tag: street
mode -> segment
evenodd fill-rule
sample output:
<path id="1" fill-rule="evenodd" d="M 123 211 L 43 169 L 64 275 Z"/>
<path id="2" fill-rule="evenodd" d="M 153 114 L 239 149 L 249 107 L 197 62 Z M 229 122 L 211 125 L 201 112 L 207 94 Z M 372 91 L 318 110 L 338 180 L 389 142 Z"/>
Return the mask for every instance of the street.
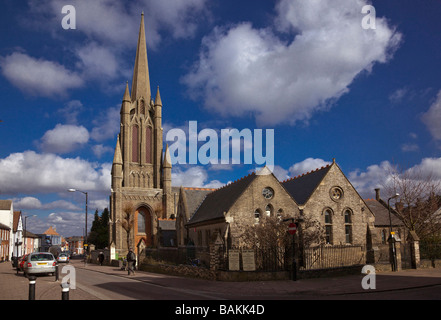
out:
<path id="1" fill-rule="evenodd" d="M 308 300 L 441 300 L 441 269 L 407 270 L 393 273 L 387 272 L 376 275 L 376 290 L 366 290 L 362 288 L 361 283 L 364 275 L 350 275 L 346 276 L 315 279 L 301 279 L 297 281 L 265 281 L 243 282 L 224 282 L 180 277 L 138 271 L 135 275 L 128 276 L 127 272 L 111 266 L 101 266 L 94 264 L 85 265 L 81 260 L 71 260 L 70 264 L 59 264 L 59 281 L 53 276 L 38 276 L 36 282 L 36 300 L 61 300 L 61 283 L 70 279 L 71 287 L 69 298 L 73 300 L 160 300 L 187 301 L 191 303 L 197 301 L 211 301 L 215 303 L 225 303 L 225 300 L 248 301 L 258 301 Z M 0 264 L 0 300 L 28 300 L 29 281 L 20 271 L 18 275 L 9 262 Z"/>

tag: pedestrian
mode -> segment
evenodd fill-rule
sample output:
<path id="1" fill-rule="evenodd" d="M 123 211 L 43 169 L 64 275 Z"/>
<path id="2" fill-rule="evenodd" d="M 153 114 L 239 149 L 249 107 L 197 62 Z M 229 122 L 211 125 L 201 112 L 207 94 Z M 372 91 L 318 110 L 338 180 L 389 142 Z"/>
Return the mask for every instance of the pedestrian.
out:
<path id="1" fill-rule="evenodd" d="M 130 248 L 128 253 L 127 256 L 128 270 L 128 274 L 129 276 L 131 271 L 134 275 L 135 274 L 134 270 L 134 266 L 136 262 L 136 257 L 135 253 L 134 253 L 132 248 Z"/>
<path id="2" fill-rule="evenodd" d="M 105 258 L 103 252 L 100 252 L 98 256 L 99 262 L 102 267 L 104 259 Z"/>

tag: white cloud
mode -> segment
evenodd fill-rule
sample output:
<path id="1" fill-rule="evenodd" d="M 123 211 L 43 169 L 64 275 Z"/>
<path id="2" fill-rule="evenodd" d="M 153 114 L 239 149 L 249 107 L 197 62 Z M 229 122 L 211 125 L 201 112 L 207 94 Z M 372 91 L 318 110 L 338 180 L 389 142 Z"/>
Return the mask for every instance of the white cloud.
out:
<path id="1" fill-rule="evenodd" d="M 396 166 L 392 165 L 389 161 L 382 161 L 379 165 L 375 164 L 367 167 L 366 170 L 362 171 L 358 169 L 349 173 L 348 178 L 359 193 L 366 198 L 373 198 L 375 188 L 382 188 L 391 183 L 393 173 L 396 172 Z M 431 177 L 432 181 L 441 185 L 441 158 L 423 158 L 420 163 L 404 170 L 404 172 L 409 173 L 408 177 Z"/>
<path id="2" fill-rule="evenodd" d="M 14 199 L 14 207 L 20 210 L 27 209 L 54 209 L 75 210 L 80 210 L 80 208 L 72 203 L 65 200 L 57 200 L 46 204 L 42 204 L 40 200 L 34 197 L 27 196 L 29 197 L 24 197 L 20 199 Z"/>
<path id="3" fill-rule="evenodd" d="M 87 129 L 82 126 L 57 124 L 55 128 L 51 130 L 47 131 L 41 139 L 40 147 L 44 152 L 61 153 L 68 153 L 87 143 L 89 140 L 89 133 Z"/>
<path id="4" fill-rule="evenodd" d="M 61 115 L 65 120 L 68 124 L 77 124 L 78 122 L 78 115 L 82 112 L 84 108 L 82 103 L 78 100 L 72 100 L 68 102 L 63 107 L 57 110 L 57 113 Z"/>
<path id="5" fill-rule="evenodd" d="M 224 116 L 241 116 L 253 113 L 260 124 L 294 123 L 300 120 L 308 120 L 314 112 L 328 108 L 331 103 L 349 91 L 348 87 L 361 72 L 370 72 L 374 64 L 387 62 L 400 43 L 401 35 L 388 26 L 386 18 L 376 17 L 376 29 L 365 30 L 361 26 L 362 15 L 361 10 L 366 1 L 358 0 L 320 1 L 282 0 L 277 5 L 276 29 L 285 33 L 283 38 L 294 37 L 293 41 L 285 41 L 269 28 L 256 30 L 250 23 L 242 23 L 229 28 L 216 28 L 213 34 L 203 39 L 199 60 L 192 69 L 181 81 L 188 86 L 191 97 L 197 99 L 202 98 L 206 108 L 219 113 Z"/>
<path id="6" fill-rule="evenodd" d="M 419 146 L 415 143 L 406 143 L 401 145 L 401 150 L 404 152 L 414 152 L 419 151 Z"/>
<path id="7" fill-rule="evenodd" d="M 365 198 L 371 198 L 374 194 L 374 189 L 383 187 L 390 181 L 391 177 L 391 172 L 393 172 L 393 167 L 389 161 L 383 161 L 378 165 L 376 164 L 368 166 L 364 172 L 358 169 L 351 172 L 347 176 L 349 180 L 357 191 Z"/>
<path id="8" fill-rule="evenodd" d="M 114 151 L 114 149 L 108 146 L 105 146 L 101 144 L 97 145 L 94 145 L 92 148 L 92 150 L 96 157 L 101 158 L 102 155 L 106 153 L 113 153 Z"/>
<path id="9" fill-rule="evenodd" d="M 162 38 L 160 33 L 165 30 L 175 39 L 188 38 L 194 36 L 198 24 L 208 13 L 206 7 L 207 0 L 177 0 L 157 1 L 147 0 L 132 2 L 117 0 L 96 0 L 92 1 L 72 0 L 68 2 L 76 8 L 76 31 L 85 33 L 89 39 L 93 39 L 108 45 L 116 45 L 125 47 L 137 45 L 133 35 L 137 35 L 139 30 L 140 14 L 144 10 L 148 46 L 152 48 L 157 47 Z M 32 20 L 27 22 L 26 25 L 53 30 L 55 25 L 59 26 L 59 32 L 65 32 L 61 27 L 60 22 L 64 16 L 61 12 L 61 7 L 59 0 L 28 0 Z"/>
<path id="10" fill-rule="evenodd" d="M 3 194 L 12 194 L 23 193 L 27 194 L 38 193 L 66 192 L 67 188 L 76 188 L 84 190 L 107 193 L 110 191 L 110 181 L 111 163 L 92 163 L 78 158 L 63 158 L 54 154 L 39 154 L 33 151 L 26 151 L 22 153 L 14 153 L 3 159 L 0 159 L 0 189 Z"/>
<path id="11" fill-rule="evenodd" d="M 219 188 L 225 184 L 217 180 L 208 181 L 208 175 L 205 169 L 201 167 L 197 166 L 193 166 L 186 170 L 183 170 L 179 168 L 172 168 L 172 182 L 173 186 L 195 187 L 214 188 Z"/>
<path id="12" fill-rule="evenodd" d="M 89 79 L 106 79 L 107 81 L 116 78 L 120 73 L 122 71 L 116 56 L 111 49 L 103 46 L 98 45 L 95 41 L 85 46 L 76 49 L 76 54 L 81 61 L 76 66 L 81 70 L 83 70 L 84 75 Z"/>
<path id="13" fill-rule="evenodd" d="M 426 125 L 432 136 L 435 140 L 441 140 L 441 90 L 440 90 L 437 95 L 436 99 L 431 105 L 429 109 L 426 113 L 423 114 L 422 119 L 423 123 Z"/>
<path id="14" fill-rule="evenodd" d="M 294 177 L 322 167 L 327 165 L 331 163 L 330 162 L 317 158 L 308 158 L 291 166 L 288 170 L 291 177 Z"/>
<path id="15" fill-rule="evenodd" d="M 91 138 L 97 141 L 103 141 L 111 138 L 115 138 L 120 128 L 120 106 L 115 106 L 117 107 L 112 107 L 101 113 L 99 117 L 98 116 L 96 120 L 92 121 L 95 126 L 92 130 L 90 134 Z"/>
<path id="16" fill-rule="evenodd" d="M 65 96 L 68 90 L 82 87 L 84 83 L 83 79 L 76 73 L 68 70 L 63 66 L 56 62 L 49 61 L 42 59 L 37 59 L 22 53 L 16 52 L 8 56 L 0 58 L 0 66 L 4 77 L 8 79 L 11 83 L 22 91 L 31 95 L 51 97 L 56 96 Z"/>

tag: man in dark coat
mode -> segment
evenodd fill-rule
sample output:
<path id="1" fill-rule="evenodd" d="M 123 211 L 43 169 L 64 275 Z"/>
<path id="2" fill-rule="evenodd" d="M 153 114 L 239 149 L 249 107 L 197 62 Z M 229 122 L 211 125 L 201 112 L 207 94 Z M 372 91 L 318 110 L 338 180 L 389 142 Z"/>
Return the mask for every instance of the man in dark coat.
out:
<path id="1" fill-rule="evenodd" d="M 136 257 L 135 253 L 134 253 L 132 248 L 130 248 L 128 253 L 127 255 L 128 271 L 128 275 L 130 275 L 131 271 L 134 275 L 135 274 L 134 269 L 134 265 L 136 261 Z"/>

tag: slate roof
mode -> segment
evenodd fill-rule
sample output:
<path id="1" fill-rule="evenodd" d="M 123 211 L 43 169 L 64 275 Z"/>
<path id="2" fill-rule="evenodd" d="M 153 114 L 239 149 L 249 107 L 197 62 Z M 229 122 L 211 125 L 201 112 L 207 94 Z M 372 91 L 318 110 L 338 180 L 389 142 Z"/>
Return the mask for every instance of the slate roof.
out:
<path id="1" fill-rule="evenodd" d="M 13 200 L 0 200 L 0 210 L 9 210 L 11 209 L 12 201 Z"/>
<path id="2" fill-rule="evenodd" d="M 195 224 L 200 222 L 224 218 L 224 212 L 227 212 L 238 198 L 251 183 L 253 182 L 257 175 L 254 173 L 253 173 L 207 194 L 205 198 L 199 207 L 189 221 L 188 224 Z"/>
<path id="3" fill-rule="evenodd" d="M 328 172 L 332 165 L 328 165 L 298 176 L 282 182 L 283 187 L 288 191 L 294 199 L 299 205 L 305 204 L 310 197 L 313 192 Z"/>
<path id="4" fill-rule="evenodd" d="M 184 187 L 183 190 L 185 194 L 185 197 L 187 209 L 187 220 L 192 216 L 199 207 L 204 200 L 208 194 L 218 189 L 208 188 L 192 188 Z"/>
<path id="5" fill-rule="evenodd" d="M 175 219 L 158 219 L 159 228 L 163 230 L 176 230 L 176 225 L 175 227 L 176 221 Z"/>
<path id="6" fill-rule="evenodd" d="M 390 224 L 388 211 L 387 206 L 385 206 L 381 203 L 375 199 L 364 199 L 365 202 L 374 215 L 375 216 L 375 220 L 374 225 L 377 226 L 389 226 Z M 402 221 L 399 219 L 391 212 L 391 217 L 392 225 L 395 226 L 399 226 L 403 225 Z"/>

